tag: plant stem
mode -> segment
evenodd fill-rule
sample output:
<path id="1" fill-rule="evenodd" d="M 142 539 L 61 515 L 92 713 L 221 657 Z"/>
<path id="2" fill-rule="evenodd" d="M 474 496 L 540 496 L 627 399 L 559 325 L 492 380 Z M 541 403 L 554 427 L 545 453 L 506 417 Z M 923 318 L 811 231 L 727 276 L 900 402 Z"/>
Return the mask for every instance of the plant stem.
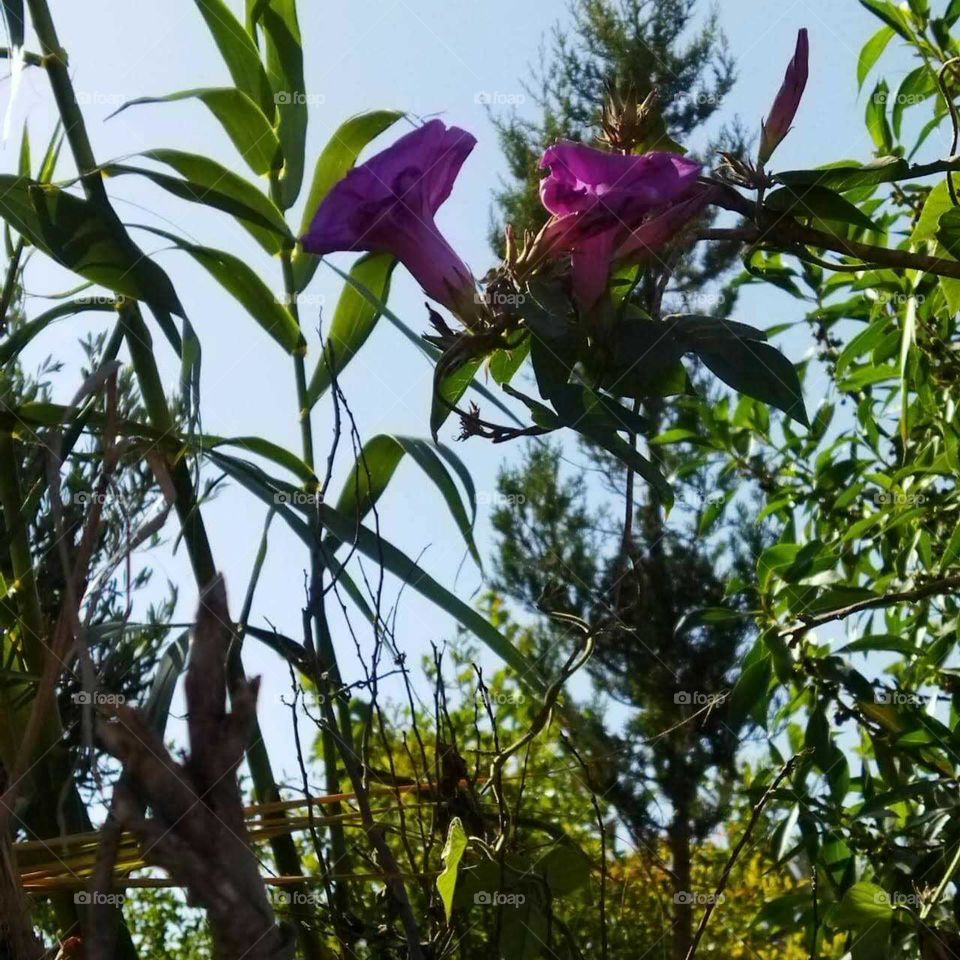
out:
<path id="1" fill-rule="evenodd" d="M 28 0 L 28 6 L 35 31 L 40 42 L 43 60 L 69 145 L 87 198 L 98 204 L 104 215 L 115 222 L 118 230 L 124 230 L 109 201 L 68 71 L 66 54 L 60 44 L 47 0 Z M 141 392 L 153 423 L 165 431 L 173 429 L 172 418 L 164 396 L 155 358 L 150 347 L 150 337 L 137 305 L 131 302 L 122 316 L 128 348 L 134 363 Z M 200 593 L 216 578 L 216 568 L 186 462 L 181 459 L 170 468 L 176 491 L 176 507 Z M 263 803 L 279 800 L 279 794 L 258 722 L 255 718 L 246 754 L 258 800 Z M 303 875 L 300 860 L 292 836 L 284 835 L 270 841 L 280 872 L 290 875 Z M 304 951 L 309 960 L 325 956 L 325 950 L 302 916 L 298 916 L 298 930 Z M 245 679 L 239 644 L 234 644 L 228 663 L 230 689 L 240 689 Z"/>

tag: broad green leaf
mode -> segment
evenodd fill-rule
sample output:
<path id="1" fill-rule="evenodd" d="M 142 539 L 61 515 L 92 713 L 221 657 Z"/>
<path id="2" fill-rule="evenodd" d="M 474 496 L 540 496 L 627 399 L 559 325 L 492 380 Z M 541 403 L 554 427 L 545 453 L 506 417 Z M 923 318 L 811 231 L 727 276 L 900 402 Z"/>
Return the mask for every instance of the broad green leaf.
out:
<path id="1" fill-rule="evenodd" d="M 845 893 L 832 918 L 834 924 L 845 929 L 856 929 L 879 923 L 889 923 L 893 915 L 893 908 L 891 898 L 883 888 L 871 882 L 861 881 L 850 887 Z"/>
<path id="2" fill-rule="evenodd" d="M 333 186 L 343 178 L 355 164 L 362 150 L 374 139 L 399 120 L 404 114 L 394 111 L 375 111 L 354 116 L 343 123 L 335 132 L 323 150 L 316 164 L 312 184 L 308 195 L 300 230 L 300 237 L 307 233 L 318 208 Z M 298 247 L 294 255 L 294 270 L 297 291 L 304 290 L 312 278 L 319 264 L 319 258 L 303 251 L 302 247 Z"/>
<path id="3" fill-rule="evenodd" d="M 468 388 L 472 383 L 482 362 L 481 358 L 474 358 L 445 376 L 440 384 L 435 381 L 430 416 L 430 432 L 436 442 L 440 429 L 453 412 L 452 407 L 457 405 Z"/>
<path id="4" fill-rule="evenodd" d="M 276 255 L 282 249 L 284 240 L 294 242 L 279 212 L 255 187 L 221 167 L 225 176 L 216 178 L 207 183 L 178 178 L 146 168 L 122 164 L 107 164 L 102 169 L 107 176 L 140 175 L 181 199 L 215 208 L 229 214 L 248 230 L 269 254 Z M 250 193 L 246 196 L 234 189 L 237 185 L 230 178 L 244 185 Z M 204 163 L 219 167 L 215 162 L 196 157 Z"/>
<path id="5" fill-rule="evenodd" d="M 441 853 L 443 868 L 436 881 L 436 885 L 444 907 L 446 920 L 450 922 L 460 862 L 468 844 L 468 837 L 459 817 L 454 817 L 450 822 L 444 847 Z"/>
<path id="6" fill-rule="evenodd" d="M 510 350 L 498 350 L 493 353 L 489 361 L 489 367 L 491 375 L 496 383 L 501 385 L 510 383 L 529 355 L 531 348 L 531 340 L 530 336 L 525 336 L 519 345 Z"/>
<path id="7" fill-rule="evenodd" d="M 794 365 L 774 347 L 763 342 L 729 337 L 717 338 L 712 341 L 701 339 L 693 349 L 706 366 L 727 385 L 741 393 L 777 408 L 802 425 L 809 426 L 800 382 Z"/>
<path id="8" fill-rule="evenodd" d="M 911 236 L 911 243 L 916 244 L 935 239 L 939 229 L 941 216 L 953 207 L 947 182 L 945 179 L 933 187 L 928 193 L 919 219 Z"/>
<path id="9" fill-rule="evenodd" d="M 298 327 L 290 311 L 243 260 L 223 250 L 192 244 L 168 232 L 150 227 L 140 227 L 169 240 L 178 248 L 189 254 L 215 278 L 247 311 L 260 326 L 290 354 L 302 348 L 303 341 Z"/>
<path id="10" fill-rule="evenodd" d="M 960 259 L 960 208 L 951 207 L 940 217 L 937 233 L 937 239 L 955 259 Z"/>
<path id="11" fill-rule="evenodd" d="M 277 166 L 280 143 L 268 119 L 258 105 L 246 94 L 234 88 L 196 88 L 160 97 L 141 97 L 127 102 L 110 116 L 115 116 L 133 106 L 174 102 L 190 99 L 196 99 L 203 103 L 218 120 L 244 160 L 257 175 L 265 175 Z"/>
<path id="12" fill-rule="evenodd" d="M 183 311 L 172 284 L 165 272 L 139 249 L 118 221 L 103 215 L 95 204 L 52 186 L 20 177 L 0 176 L 0 217 L 29 242 L 66 268 L 93 282 L 125 296 L 157 306 L 168 312 L 183 316 Z"/>
<path id="13" fill-rule="evenodd" d="M 455 483 L 431 444 L 422 439 L 380 434 L 365 444 L 341 492 L 336 507 L 342 513 L 353 516 L 360 522 L 376 504 L 386 489 L 404 455 L 408 455 L 434 484 L 443 497 L 476 563 L 483 567 L 473 536 L 472 524 Z M 446 451 L 447 457 L 453 457 L 452 451 Z"/>
<path id="14" fill-rule="evenodd" d="M 278 118 L 278 135 L 284 161 L 280 177 L 280 203 L 285 210 L 295 203 L 302 187 L 305 165 L 305 151 L 309 98 L 305 87 L 302 39 L 298 21 L 296 0 L 262 0 L 255 9 L 254 16 L 263 27 L 266 45 L 267 70 L 271 81 Z"/>
<path id="15" fill-rule="evenodd" d="M 876 225 L 855 205 L 838 193 L 826 187 L 815 184 L 798 188 L 783 187 L 774 191 L 767 196 L 764 205 L 775 211 L 789 213 L 798 217 L 813 217 L 824 220 L 848 223 L 868 229 L 877 229 Z"/>
<path id="16" fill-rule="evenodd" d="M 894 137 L 899 141 L 901 134 L 903 117 L 906 110 L 913 106 L 921 104 L 938 92 L 938 86 L 933 73 L 926 65 L 922 65 L 909 73 L 902 82 L 894 99 L 892 119 Z"/>
<path id="17" fill-rule="evenodd" d="M 339 377 L 369 337 L 383 313 L 352 284 L 347 284 L 338 301 L 330 327 L 326 334 L 323 351 L 308 387 L 307 398 L 308 408 L 313 406 L 329 389 L 335 376 Z M 392 274 L 397 261 L 387 252 L 362 256 L 351 269 L 349 276 L 369 290 L 377 301 L 388 301 Z"/>
<path id="18" fill-rule="evenodd" d="M 566 837 L 554 843 L 542 856 L 537 857 L 536 872 L 542 877 L 548 888 L 552 897 L 563 896 L 574 892 L 589 882 L 592 868 L 591 860 L 575 842 Z"/>
<path id="19" fill-rule="evenodd" d="M 729 703 L 729 710 L 732 722 L 739 723 L 758 710 L 764 702 L 772 675 L 772 658 L 766 654 L 748 665 L 741 674 L 730 694 Z"/>
<path id="20" fill-rule="evenodd" d="M 902 157 L 886 156 L 867 164 L 859 164 L 852 162 L 843 162 L 811 170 L 799 170 L 780 172 L 775 176 L 778 182 L 791 186 L 818 184 L 841 192 L 893 181 L 903 177 L 909 172 L 910 166 Z"/>
<path id="21" fill-rule="evenodd" d="M 909 42 L 914 42 L 915 38 L 908 18 L 902 10 L 887 0 L 859 0 L 859 2 L 903 38 Z"/>
<path id="22" fill-rule="evenodd" d="M 881 56 L 895 34 L 892 27 L 884 26 L 863 46 L 859 59 L 857 70 L 858 89 L 862 89 L 864 81 Z"/>
<path id="23" fill-rule="evenodd" d="M 887 104 L 890 99 L 889 88 L 885 80 L 881 80 L 876 86 L 868 101 L 866 112 L 866 126 L 878 150 L 889 154 L 893 147 L 893 139 L 888 118 Z"/>
<path id="24" fill-rule="evenodd" d="M 273 93 L 257 48 L 252 38 L 224 0 L 195 0 L 196 6 L 203 17 L 237 88 L 258 104 L 267 118 L 272 121 L 275 116 Z"/>

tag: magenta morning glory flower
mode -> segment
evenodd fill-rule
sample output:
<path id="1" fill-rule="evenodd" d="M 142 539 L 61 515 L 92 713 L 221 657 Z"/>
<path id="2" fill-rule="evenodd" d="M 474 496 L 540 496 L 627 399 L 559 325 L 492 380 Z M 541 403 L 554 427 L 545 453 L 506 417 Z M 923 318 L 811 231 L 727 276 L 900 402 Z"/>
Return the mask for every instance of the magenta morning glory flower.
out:
<path id="1" fill-rule="evenodd" d="M 798 109 L 808 80 L 809 42 L 807 29 L 803 28 L 799 32 L 794 56 L 788 66 L 783 83 L 778 93 L 766 122 L 762 126 L 762 133 L 759 154 L 759 160 L 762 165 L 769 160 L 776 148 L 789 132 Z"/>
<path id="2" fill-rule="evenodd" d="M 541 182 L 541 199 L 547 210 L 559 218 L 553 232 L 572 253 L 574 295 L 584 308 L 592 306 L 606 291 L 611 265 L 617 248 L 652 212 L 665 210 L 686 197 L 695 188 L 702 166 L 677 154 L 656 151 L 641 155 L 613 154 L 572 142 L 565 142 L 546 149 L 540 167 L 549 167 L 551 173 Z"/>
<path id="3" fill-rule="evenodd" d="M 471 273 L 433 222 L 437 211 L 450 194 L 457 175 L 477 141 L 470 133 L 455 127 L 447 128 L 441 120 L 433 120 L 410 132 L 371 159 L 350 171 L 329 193 L 318 208 L 310 228 L 301 241 L 306 251 L 319 255 L 340 251 L 384 251 L 392 253 L 411 273 L 430 297 L 457 312 L 474 302 L 475 281 Z"/>
<path id="4" fill-rule="evenodd" d="M 629 234 L 616 251 L 615 259 L 637 262 L 649 259 L 653 254 L 674 239 L 685 226 L 702 212 L 714 197 L 714 189 L 697 185 L 686 198 L 670 206 L 662 212 L 652 216 Z"/>

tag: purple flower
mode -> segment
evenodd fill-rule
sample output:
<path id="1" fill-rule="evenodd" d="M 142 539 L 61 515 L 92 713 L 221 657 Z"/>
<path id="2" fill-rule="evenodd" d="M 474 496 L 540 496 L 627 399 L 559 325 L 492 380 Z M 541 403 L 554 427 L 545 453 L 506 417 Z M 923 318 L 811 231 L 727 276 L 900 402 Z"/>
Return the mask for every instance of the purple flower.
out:
<path id="1" fill-rule="evenodd" d="M 762 134 L 759 155 L 760 164 L 766 164 L 779 144 L 788 134 L 797 112 L 808 80 L 809 42 L 807 29 L 799 30 L 795 53 L 787 69 L 783 83 L 778 93 L 766 122 L 762 126 Z"/>
<path id="2" fill-rule="evenodd" d="M 574 296 L 587 309 L 601 298 L 606 289 L 612 262 L 618 248 L 651 212 L 665 209 L 685 198 L 695 187 L 702 168 L 698 163 L 673 153 L 653 152 L 637 156 L 608 153 L 576 143 L 564 142 L 548 148 L 541 161 L 541 167 L 550 167 L 550 174 L 541 182 L 541 198 L 545 208 L 558 218 L 551 230 L 551 239 L 557 246 L 572 251 Z"/>
<path id="3" fill-rule="evenodd" d="M 475 284 L 472 274 L 437 228 L 434 219 L 437 211 L 449 195 L 460 169 L 477 142 L 475 138 L 464 130 L 433 120 L 409 133 L 366 162 L 350 171 L 324 198 L 302 243 L 305 250 L 318 256 L 337 251 L 388 251 L 404 264 L 430 297 L 456 311 L 473 303 Z"/>
<path id="4" fill-rule="evenodd" d="M 689 222 L 699 215 L 714 197 L 714 190 L 709 187 L 702 187 L 698 185 L 688 197 L 651 217 L 629 234 L 616 251 L 615 259 L 637 262 L 649 259 L 655 252 L 670 243 Z"/>

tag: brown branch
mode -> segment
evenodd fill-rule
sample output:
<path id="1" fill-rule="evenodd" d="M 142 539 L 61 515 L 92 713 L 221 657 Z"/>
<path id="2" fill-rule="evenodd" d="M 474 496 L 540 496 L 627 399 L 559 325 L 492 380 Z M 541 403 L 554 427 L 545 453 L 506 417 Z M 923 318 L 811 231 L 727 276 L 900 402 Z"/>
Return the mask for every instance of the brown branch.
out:
<path id="1" fill-rule="evenodd" d="M 711 917 L 716 907 L 722 900 L 722 896 L 731 873 L 741 853 L 746 846 L 759 819 L 767 803 L 783 781 L 788 777 L 805 752 L 802 752 L 793 756 L 783 767 L 753 809 L 745 831 L 731 853 L 725 865 L 713 895 L 706 906 L 702 917 L 686 955 L 685 960 L 693 960 Z"/>
<path id="2" fill-rule="evenodd" d="M 806 615 L 799 617 L 802 626 L 782 630 L 780 636 L 794 641 L 811 630 L 831 622 L 842 620 L 861 612 L 888 607 L 900 603 L 911 603 L 934 596 L 952 592 L 960 588 L 960 574 L 949 577 L 937 579 L 911 590 L 901 591 L 865 599 L 815 615 Z"/>
<path id="3" fill-rule="evenodd" d="M 131 830 L 140 842 L 143 859 L 166 870 L 174 880 L 188 888 L 192 899 L 206 910 L 218 960 L 292 960 L 295 942 L 289 927 L 277 924 L 246 830 L 242 800 L 236 776 L 254 719 L 258 681 L 235 683 L 230 691 L 232 712 L 226 710 L 227 679 L 226 656 L 232 633 L 222 579 L 217 578 L 202 596 L 192 646 L 186 684 L 190 754 L 181 765 L 171 757 L 158 734 L 135 709 L 118 707 L 116 723 L 102 724 L 99 731 L 106 748 L 124 764 L 123 788 L 114 795 L 114 810 L 119 827 Z M 142 812 L 149 807 L 153 815 L 148 820 Z M 99 955 L 92 960 L 109 960 Z"/>
<path id="4" fill-rule="evenodd" d="M 717 191 L 715 204 L 720 207 L 741 214 L 750 224 L 736 228 L 701 230 L 694 235 L 699 240 L 739 241 L 752 245 L 769 243 L 788 248 L 798 244 L 823 249 L 862 260 L 878 266 L 902 270 L 915 269 L 940 276 L 960 279 L 960 261 L 878 246 L 840 237 L 818 229 L 803 226 L 788 214 L 773 215 L 768 209 L 762 208 L 732 188 L 728 187 Z"/>

